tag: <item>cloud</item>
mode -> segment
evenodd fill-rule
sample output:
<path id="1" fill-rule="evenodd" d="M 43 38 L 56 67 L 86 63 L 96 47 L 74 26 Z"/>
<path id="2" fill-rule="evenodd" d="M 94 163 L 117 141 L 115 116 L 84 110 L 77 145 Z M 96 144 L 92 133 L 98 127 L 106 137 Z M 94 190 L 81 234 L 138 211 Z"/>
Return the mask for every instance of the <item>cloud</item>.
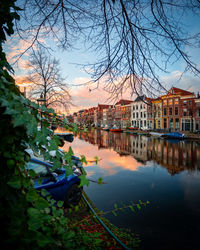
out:
<path id="1" fill-rule="evenodd" d="M 179 88 L 193 92 L 198 92 L 200 89 L 200 79 L 197 77 L 187 74 L 183 74 L 183 72 L 177 70 L 172 72 L 168 75 L 166 76 L 162 76 L 161 79 L 163 83 L 164 83 L 166 88 L 169 89 L 173 86 Z"/>
<path id="2" fill-rule="evenodd" d="M 111 99 L 111 97 L 112 93 L 108 93 L 108 92 L 104 90 L 105 82 L 104 84 L 103 80 L 101 81 L 99 86 L 98 87 L 93 83 L 92 83 L 90 78 L 84 77 L 78 77 L 73 80 L 73 83 L 70 92 L 72 99 L 73 104 L 77 106 L 72 108 L 72 112 L 79 111 L 77 110 L 83 109 L 87 109 L 91 107 L 95 107 L 99 104 L 108 104 L 112 105 L 116 103 L 119 99 L 125 99 L 132 100 L 135 98 L 131 97 L 131 93 L 127 90 L 118 100 L 114 99 Z"/>

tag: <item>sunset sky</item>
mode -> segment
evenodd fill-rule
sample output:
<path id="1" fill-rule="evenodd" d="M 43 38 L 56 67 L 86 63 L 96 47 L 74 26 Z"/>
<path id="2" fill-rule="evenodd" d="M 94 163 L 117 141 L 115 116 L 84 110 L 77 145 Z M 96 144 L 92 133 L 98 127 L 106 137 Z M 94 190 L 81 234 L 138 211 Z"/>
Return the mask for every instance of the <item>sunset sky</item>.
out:
<path id="1" fill-rule="evenodd" d="M 90 76 L 84 70 L 81 64 L 86 64 L 94 62 L 98 60 L 98 58 L 95 52 L 88 52 L 80 41 L 77 41 L 73 49 L 62 51 L 64 50 L 58 49 L 50 40 L 50 45 L 53 50 L 52 55 L 60 60 L 60 64 L 63 77 L 70 86 L 70 93 L 72 97 L 72 101 L 75 106 L 71 108 L 70 113 L 84 108 L 88 108 L 99 105 L 97 103 L 103 103 L 114 104 L 117 100 L 108 100 L 109 96 L 108 93 L 103 90 L 103 80 L 101 85 L 97 89 L 95 85 L 89 86 L 85 86 L 82 84 L 90 80 Z M 181 77 L 185 65 L 184 65 L 183 61 L 179 61 L 167 68 L 169 73 L 160 73 L 160 78 L 167 89 L 173 86 L 187 90 L 197 92 L 200 90 L 200 81 L 199 77 L 188 73 Z M 7 41 L 6 48 L 9 53 L 8 56 L 9 63 L 15 61 L 15 56 L 25 49 L 27 44 L 13 36 L 12 39 Z M 18 62 L 18 66 L 14 64 L 15 73 L 15 77 L 18 83 L 21 83 L 21 80 L 27 72 L 26 65 L 28 58 L 28 53 L 27 56 L 21 58 Z M 188 16 L 185 22 L 187 25 L 187 29 L 192 34 L 196 32 L 200 32 L 200 19 Z M 190 49 L 189 50 L 191 57 L 199 67 L 200 50 Z M 120 98 L 134 100 L 135 96 L 131 97 L 128 91 Z M 160 62 L 163 60 L 160 57 Z M 40 41 L 45 43 L 47 41 Z"/>

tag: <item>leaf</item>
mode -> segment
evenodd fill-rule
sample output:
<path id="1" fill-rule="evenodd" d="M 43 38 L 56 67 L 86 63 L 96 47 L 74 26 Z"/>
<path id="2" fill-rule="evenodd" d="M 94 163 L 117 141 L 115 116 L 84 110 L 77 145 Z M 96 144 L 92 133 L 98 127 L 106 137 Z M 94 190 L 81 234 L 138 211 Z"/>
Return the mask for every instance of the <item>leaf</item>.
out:
<path id="1" fill-rule="evenodd" d="M 86 157 L 83 155 L 81 155 L 81 160 L 80 158 L 81 162 L 82 163 L 83 163 L 87 164 Z"/>
<path id="2" fill-rule="evenodd" d="M 14 178 L 13 176 L 9 182 L 7 182 L 8 185 L 14 188 L 19 189 L 21 188 L 21 182 L 19 177 L 18 176 L 14 176 Z"/>
<path id="3" fill-rule="evenodd" d="M 114 211 L 112 211 L 113 215 L 116 216 L 117 216 L 116 212 Z"/>
<path id="4" fill-rule="evenodd" d="M 101 177 L 99 177 L 98 182 L 98 184 L 102 184 L 103 178 Z"/>
<path id="5" fill-rule="evenodd" d="M 27 194 L 26 196 L 26 200 L 30 202 L 32 202 L 38 199 L 39 196 L 36 190 L 34 189 L 30 189 Z"/>
<path id="6" fill-rule="evenodd" d="M 49 205 L 48 201 L 41 197 L 39 197 L 39 198 L 35 203 L 35 207 L 39 209 L 42 209 L 50 207 L 49 206 Z"/>
<path id="7" fill-rule="evenodd" d="M 135 212 L 135 210 L 133 206 L 131 205 L 130 204 L 130 208 L 132 212 Z"/>
<path id="8" fill-rule="evenodd" d="M 77 178 L 79 178 L 81 182 L 80 183 L 79 187 L 85 186 L 83 185 L 89 186 L 89 181 L 86 177 L 85 175 L 81 175 Z"/>
<path id="9" fill-rule="evenodd" d="M 116 209 L 118 209 L 118 206 L 115 202 L 114 207 Z"/>
<path id="10" fill-rule="evenodd" d="M 57 204 L 57 206 L 61 208 L 62 207 L 63 207 L 64 202 L 62 201 L 58 201 Z"/>
<path id="11" fill-rule="evenodd" d="M 139 211 L 140 209 L 141 211 L 141 206 L 138 204 L 136 204 L 136 205 Z"/>
<path id="12" fill-rule="evenodd" d="M 98 156 L 95 156 L 94 158 L 96 163 L 97 165 L 99 160 Z"/>

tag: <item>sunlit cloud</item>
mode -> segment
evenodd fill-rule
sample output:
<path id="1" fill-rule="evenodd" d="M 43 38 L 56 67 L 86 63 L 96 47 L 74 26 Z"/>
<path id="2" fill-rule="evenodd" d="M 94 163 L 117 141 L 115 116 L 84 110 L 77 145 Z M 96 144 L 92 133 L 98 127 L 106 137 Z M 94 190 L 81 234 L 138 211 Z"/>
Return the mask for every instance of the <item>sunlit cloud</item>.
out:
<path id="1" fill-rule="evenodd" d="M 166 76 L 162 76 L 161 79 L 164 84 L 165 84 L 167 89 L 169 89 L 173 86 L 179 88 L 193 92 L 198 92 L 200 89 L 200 79 L 196 77 L 190 75 L 184 74 L 183 73 L 183 72 L 177 70 L 172 72 L 168 75 Z"/>

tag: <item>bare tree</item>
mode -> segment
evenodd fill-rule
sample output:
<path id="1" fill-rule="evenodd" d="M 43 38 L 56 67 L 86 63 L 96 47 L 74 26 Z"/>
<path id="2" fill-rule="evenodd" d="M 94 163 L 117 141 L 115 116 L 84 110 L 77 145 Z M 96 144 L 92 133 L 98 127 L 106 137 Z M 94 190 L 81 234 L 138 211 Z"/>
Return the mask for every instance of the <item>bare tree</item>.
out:
<path id="1" fill-rule="evenodd" d="M 44 98 L 46 106 L 55 108 L 58 107 L 62 107 L 67 111 L 71 102 L 71 97 L 68 91 L 68 86 L 65 82 L 61 75 L 59 61 L 47 54 L 45 50 L 41 48 L 37 50 L 33 50 L 30 56 L 30 60 L 27 64 L 29 71 L 29 75 L 27 79 L 31 84 L 28 98 L 29 97 L 36 100 L 41 97 Z"/>
<path id="2" fill-rule="evenodd" d="M 17 26 L 20 35 L 32 37 L 30 47 L 35 43 L 40 43 L 41 36 L 52 36 L 64 48 L 71 46 L 76 39 L 84 38 L 90 49 L 94 50 L 98 59 L 96 64 L 87 64 L 91 69 L 93 82 L 97 88 L 102 79 L 105 83 L 105 89 L 113 96 L 121 95 L 125 91 L 130 91 L 131 94 L 140 94 L 145 93 L 152 95 L 159 91 L 166 91 L 159 77 L 159 73 L 163 72 L 167 73 L 168 66 L 179 60 L 183 61 L 185 65 L 184 72 L 189 71 L 198 76 L 200 71 L 196 64 L 191 59 L 187 49 L 193 47 L 199 48 L 200 31 L 189 36 L 185 25 L 184 18 L 193 15 L 200 16 L 200 0 L 98 0 L 94 1 L 78 0 L 24 0 L 24 5 L 21 7 L 25 10 L 23 17 L 26 21 L 26 33 L 23 27 Z"/>

